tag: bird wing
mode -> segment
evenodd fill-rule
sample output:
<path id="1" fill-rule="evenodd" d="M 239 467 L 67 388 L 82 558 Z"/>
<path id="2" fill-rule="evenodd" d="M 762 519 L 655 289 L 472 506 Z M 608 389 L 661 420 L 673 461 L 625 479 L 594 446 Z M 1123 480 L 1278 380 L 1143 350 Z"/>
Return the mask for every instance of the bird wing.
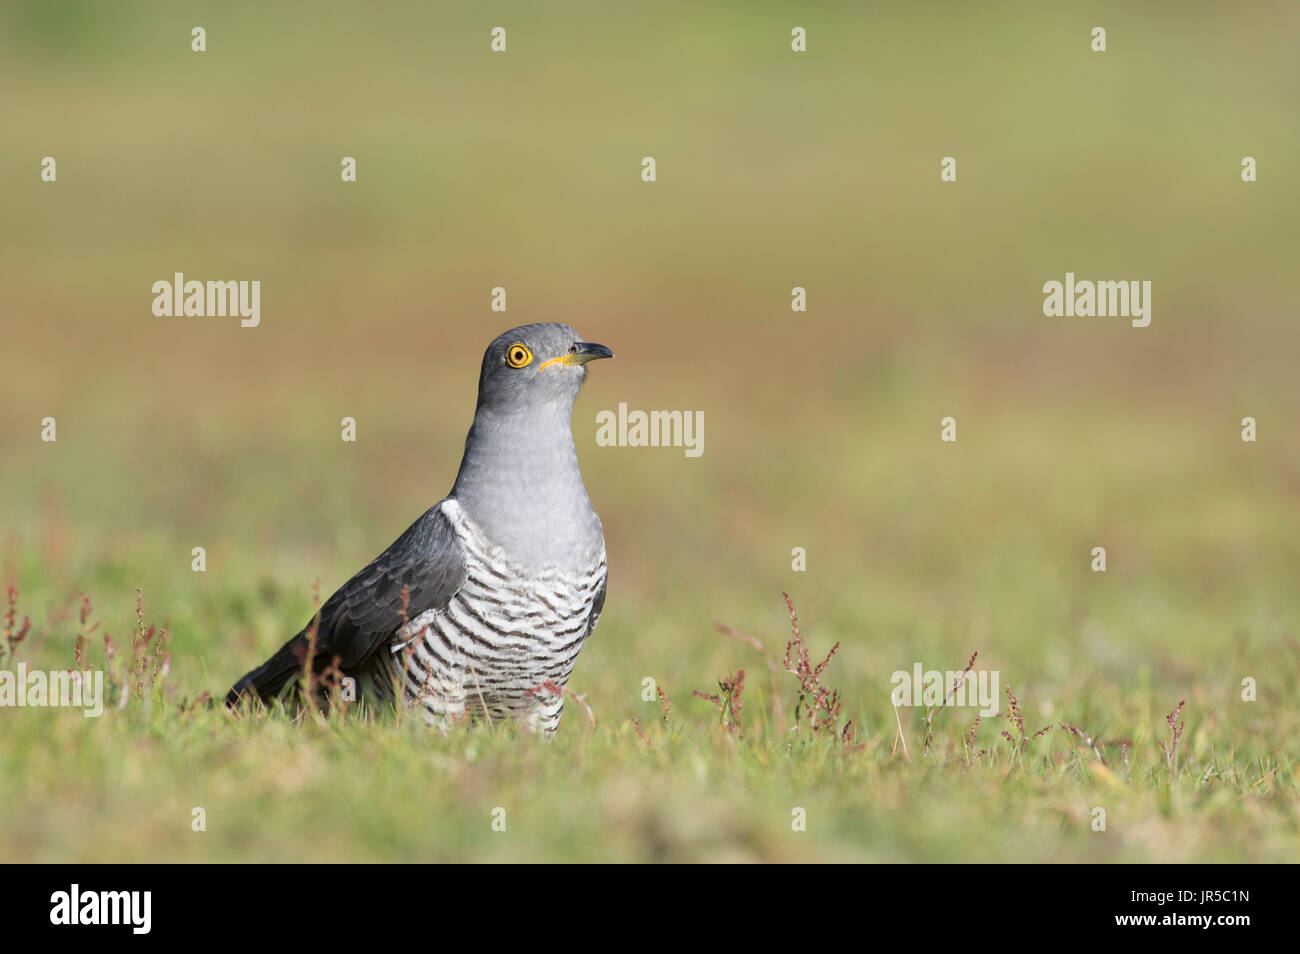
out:
<path id="1" fill-rule="evenodd" d="M 605 602 L 607 586 L 607 572 L 602 576 L 598 591 L 594 597 L 588 620 L 588 626 L 585 637 L 590 637 L 597 625 Z"/>
<path id="2" fill-rule="evenodd" d="M 316 633 L 315 669 L 322 670 L 338 655 L 340 668 L 347 673 L 362 665 L 406 623 L 430 609 L 444 609 L 464 581 L 466 571 L 464 546 L 438 503 L 414 522 L 396 541 L 332 595 L 321 607 Z M 235 706 L 244 694 L 271 699 L 301 672 L 312 629 L 311 622 L 261 666 L 244 676 L 228 693 L 225 704 Z M 403 588 L 408 594 L 408 604 L 403 610 Z"/>

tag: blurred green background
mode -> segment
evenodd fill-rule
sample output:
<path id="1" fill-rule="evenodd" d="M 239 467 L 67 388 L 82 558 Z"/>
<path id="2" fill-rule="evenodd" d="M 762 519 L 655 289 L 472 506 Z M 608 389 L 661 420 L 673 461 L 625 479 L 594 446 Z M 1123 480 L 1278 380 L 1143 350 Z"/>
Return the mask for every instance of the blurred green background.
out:
<path id="1" fill-rule="evenodd" d="M 897 668 L 960 668 L 972 650 L 1014 686 L 1035 721 L 1074 716 L 1086 687 L 1141 685 L 1157 698 L 1147 731 L 1184 695 L 1225 707 L 1219 718 L 1247 735 L 1270 731 L 1282 693 L 1294 693 L 1300 514 L 1295 294 L 1300 7 L 1292 3 L 884 4 L 131 4 L 7 2 L 0 9 L 3 373 L 0 377 L 0 454 L 5 581 L 19 583 L 41 639 L 70 646 L 67 606 L 86 591 L 109 632 L 129 631 L 137 585 L 174 634 L 172 676 L 188 695 L 224 689 L 305 621 L 315 579 L 328 594 L 450 488 L 471 414 L 482 347 L 511 324 L 561 320 L 619 353 L 592 370 L 573 424 L 588 490 L 606 527 L 610 601 L 572 680 L 606 722 L 645 717 L 639 682 L 652 674 L 690 711 L 689 692 L 754 659 L 711 629 L 721 619 L 783 645 L 785 589 L 794 597 L 816 651 L 844 642 L 835 666 L 868 731 L 892 731 L 888 677 Z M 1044 318 L 1041 285 L 1069 271 L 1081 278 L 1151 280 L 1153 321 Z M 262 322 L 153 317 L 151 284 L 178 271 L 193 279 L 260 279 Z M 629 407 L 704 411 L 705 453 L 595 446 L 595 413 Z M 1232 700 L 1242 675 L 1261 679 L 1261 701 L 1248 715 Z M 1136 726 L 1094 711 L 1099 730 L 1133 739 Z M 1109 572 L 1089 572 L 1090 548 L 1108 547 Z M 507 27 L 508 53 L 489 52 L 489 29 Z M 958 443 L 940 443 L 939 420 L 957 418 Z M 357 157 L 358 183 L 340 181 L 341 157 Z M 208 572 L 190 572 L 191 547 L 207 547 Z M 357 418 L 358 443 L 339 440 L 341 417 Z M 939 181 L 941 157 L 957 158 L 958 182 Z M 790 52 L 791 27 L 807 29 L 808 53 Z M 58 182 L 40 182 L 41 157 L 57 158 Z M 790 312 L 794 285 L 808 289 L 808 313 Z M 1108 52 L 1090 51 L 1091 27 L 1108 29 Z M 508 313 L 488 309 L 496 285 L 508 288 Z M 58 443 L 40 442 L 44 416 L 58 419 Z M 1246 415 L 1260 422 L 1257 444 L 1239 440 Z M 1240 181 L 1245 155 L 1258 159 L 1259 182 Z M 207 53 L 190 52 L 194 25 L 207 29 Z M 645 155 L 657 158 L 658 182 L 639 179 Z M 807 548 L 808 572 L 791 572 L 794 546 Z"/>

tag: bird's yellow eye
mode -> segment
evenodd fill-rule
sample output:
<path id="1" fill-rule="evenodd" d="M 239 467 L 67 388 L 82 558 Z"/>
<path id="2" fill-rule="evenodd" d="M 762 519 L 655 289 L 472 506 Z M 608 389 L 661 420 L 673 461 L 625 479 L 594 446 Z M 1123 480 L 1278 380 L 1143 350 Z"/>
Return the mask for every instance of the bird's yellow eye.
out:
<path id="1" fill-rule="evenodd" d="M 507 363 L 514 368 L 522 368 L 529 364 L 533 358 L 531 351 L 522 343 L 514 343 L 507 349 L 506 356 Z"/>

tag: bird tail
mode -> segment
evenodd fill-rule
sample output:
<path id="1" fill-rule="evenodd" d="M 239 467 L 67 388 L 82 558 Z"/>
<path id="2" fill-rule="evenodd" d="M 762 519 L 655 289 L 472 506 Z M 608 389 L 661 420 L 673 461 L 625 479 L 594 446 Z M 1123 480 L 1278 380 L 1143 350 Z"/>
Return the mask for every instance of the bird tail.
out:
<path id="1" fill-rule="evenodd" d="M 309 648 L 310 625 L 284 644 L 266 663 L 248 673 L 235 683 L 225 698 L 225 704 L 228 708 L 237 709 L 242 699 L 254 699 L 266 702 L 278 697 L 302 675 L 305 661 Z M 323 661 L 319 656 L 314 661 L 314 668 L 320 669 Z"/>

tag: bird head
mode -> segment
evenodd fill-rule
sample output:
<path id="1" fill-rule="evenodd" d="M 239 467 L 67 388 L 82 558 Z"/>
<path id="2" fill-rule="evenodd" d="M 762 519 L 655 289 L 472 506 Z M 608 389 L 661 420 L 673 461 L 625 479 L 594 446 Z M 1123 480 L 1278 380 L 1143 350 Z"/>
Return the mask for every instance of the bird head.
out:
<path id="1" fill-rule="evenodd" d="M 485 351 L 479 387 L 479 406 L 488 408 L 497 413 L 507 414 L 545 403 L 567 401 L 570 408 L 587 373 L 586 364 L 597 359 L 614 357 L 613 352 L 605 346 L 583 341 L 573 328 L 561 323 L 537 323 L 515 327 L 497 337 Z"/>

